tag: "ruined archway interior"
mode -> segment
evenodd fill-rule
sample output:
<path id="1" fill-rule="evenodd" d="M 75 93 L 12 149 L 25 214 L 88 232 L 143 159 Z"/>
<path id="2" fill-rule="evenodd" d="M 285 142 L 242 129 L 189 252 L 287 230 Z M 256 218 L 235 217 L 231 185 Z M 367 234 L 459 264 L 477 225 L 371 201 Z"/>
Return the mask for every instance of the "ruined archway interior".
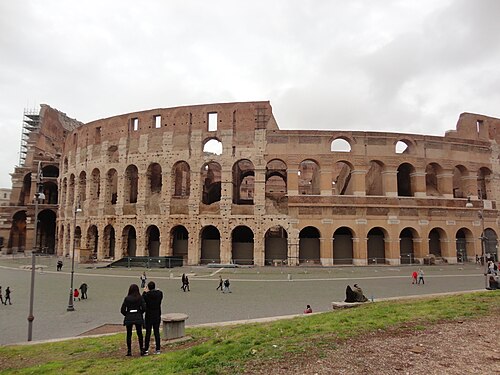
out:
<path id="1" fill-rule="evenodd" d="M 208 205 L 215 203 L 220 201 L 221 197 L 221 167 L 218 163 L 214 162 L 209 162 L 202 167 L 201 174 L 202 184 L 203 188 L 202 199 L 202 203 Z"/>
<path id="2" fill-rule="evenodd" d="M 334 264 L 353 264 L 353 236 L 352 232 L 349 228 L 345 227 L 341 227 L 334 232 L 333 243 L 333 260 Z"/>
<path id="3" fill-rule="evenodd" d="M 301 230 L 299 234 L 299 263 L 304 264 L 320 264 L 320 234 L 317 228 L 309 226 Z"/>
<path id="4" fill-rule="evenodd" d="M 268 265 L 274 264 L 277 261 L 285 262 L 288 258 L 288 234 L 286 230 L 281 226 L 275 226 L 269 229 L 268 229 L 265 235 L 265 264 Z"/>
<path id="5" fill-rule="evenodd" d="M 147 254 L 151 257 L 158 257 L 159 255 L 160 239 L 160 232 L 158 227 L 154 225 L 151 225 L 147 230 L 146 237 L 147 235 Z"/>
<path id="6" fill-rule="evenodd" d="M 367 249 L 368 255 L 368 264 L 385 264 L 385 234 L 381 228 L 372 228 L 368 233 Z"/>
<path id="7" fill-rule="evenodd" d="M 298 177 L 298 186 L 299 194 L 304 195 L 320 195 L 320 169 L 318 164 L 314 161 L 309 159 L 301 162 L 299 166 Z"/>
<path id="8" fill-rule="evenodd" d="M 208 226 L 203 229 L 201 235 L 201 256 L 200 263 L 204 264 L 213 263 L 220 263 L 220 232 L 216 227 L 212 226 Z"/>
<path id="9" fill-rule="evenodd" d="M 232 232 L 232 259 L 233 263 L 237 264 L 248 265 L 252 265 L 254 261 L 253 255 L 254 253 L 254 235 L 252 231 L 249 227 L 245 226 L 237 226 Z"/>

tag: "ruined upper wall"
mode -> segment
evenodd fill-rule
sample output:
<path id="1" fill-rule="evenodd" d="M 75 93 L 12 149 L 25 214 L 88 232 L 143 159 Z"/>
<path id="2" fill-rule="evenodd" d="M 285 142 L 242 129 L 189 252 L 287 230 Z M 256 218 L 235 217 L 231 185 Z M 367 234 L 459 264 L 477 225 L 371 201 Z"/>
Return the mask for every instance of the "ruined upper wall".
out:
<path id="1" fill-rule="evenodd" d="M 170 108 L 162 108 L 130 113 L 93 121 L 78 129 L 66 141 L 67 151 L 100 143 L 104 141 L 117 142 L 122 138 L 138 138 L 142 135 L 147 134 L 162 136 L 163 132 L 172 132 L 178 146 L 187 145 L 192 132 L 201 131 L 203 139 L 217 137 L 217 132 L 232 131 L 235 142 L 238 143 L 253 139 L 255 129 L 278 129 L 269 100 L 259 102 L 247 102 L 199 105 Z M 217 114 L 217 131 L 208 131 L 209 114 Z M 157 121 L 158 116 L 160 124 L 159 128 Z"/>
<path id="2" fill-rule="evenodd" d="M 459 117 L 456 127 L 456 130 L 447 131 L 445 137 L 461 138 L 463 139 L 487 141 L 494 140 L 498 143 L 500 140 L 500 119 L 472 113 L 462 113 Z"/>

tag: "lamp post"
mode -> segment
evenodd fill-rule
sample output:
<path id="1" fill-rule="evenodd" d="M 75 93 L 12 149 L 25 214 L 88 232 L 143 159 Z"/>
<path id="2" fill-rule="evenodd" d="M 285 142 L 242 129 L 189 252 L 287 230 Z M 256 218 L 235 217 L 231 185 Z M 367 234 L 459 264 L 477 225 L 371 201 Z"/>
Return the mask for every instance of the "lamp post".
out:
<path id="1" fill-rule="evenodd" d="M 69 300 L 68 304 L 67 311 L 74 311 L 73 297 L 74 277 L 74 259 L 75 255 L 76 239 L 76 223 L 77 213 L 82 211 L 79 205 L 78 203 L 74 210 L 74 216 L 73 237 L 72 253 L 71 272 L 70 287 L 69 296 Z"/>
<path id="2" fill-rule="evenodd" d="M 481 235 L 480 239 L 481 243 L 481 257 L 484 268 L 485 284 L 485 288 L 489 288 L 488 273 L 488 266 L 486 260 L 486 245 L 485 243 L 486 239 L 485 235 L 484 214 L 484 204 L 481 190 L 479 190 L 479 197 L 481 204 L 481 206 L 477 214 L 480 220 L 481 224 Z M 469 196 L 465 207 L 470 208 L 474 207 Z"/>
<path id="3" fill-rule="evenodd" d="M 35 277 L 36 256 L 37 246 L 38 215 L 38 208 L 39 200 L 44 200 L 45 196 L 42 190 L 43 188 L 42 179 L 41 162 L 38 162 L 37 172 L 36 191 L 34 196 L 35 200 L 34 227 L 34 243 L 32 251 L 31 274 L 30 294 L 28 322 L 28 341 L 32 341 L 32 334 L 34 317 L 33 312 L 34 299 Z"/>

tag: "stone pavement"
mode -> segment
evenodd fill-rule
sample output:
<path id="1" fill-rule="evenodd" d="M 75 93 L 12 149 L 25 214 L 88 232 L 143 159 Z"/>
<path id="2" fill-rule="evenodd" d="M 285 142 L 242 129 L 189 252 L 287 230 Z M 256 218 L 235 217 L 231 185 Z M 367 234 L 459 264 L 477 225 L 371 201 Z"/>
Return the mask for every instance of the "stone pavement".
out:
<path id="1" fill-rule="evenodd" d="M 182 312 L 189 315 L 186 325 L 264 318 L 301 313 L 308 303 L 315 312 L 331 310 L 331 301 L 339 301 L 345 299 L 345 285 L 357 283 L 362 287 L 366 296 L 373 299 L 484 289 L 484 277 L 480 266 L 473 264 L 460 265 L 439 265 L 422 267 L 425 273 L 425 285 L 411 285 L 411 272 L 419 266 L 372 266 L 362 267 L 342 266 L 325 268 L 315 267 L 261 267 L 226 269 L 199 267 L 187 267 L 171 269 L 146 270 L 148 280 L 153 280 L 164 293 L 163 312 Z M 139 284 L 139 277 L 143 269 L 118 269 L 96 268 L 92 265 L 75 265 L 74 287 L 79 287 L 83 281 L 89 285 L 88 300 L 75 301 L 75 311 L 67 313 L 70 285 L 70 262 L 66 261 L 62 272 L 56 272 L 56 258 L 43 257 L 37 259 L 37 265 L 44 271 L 36 270 L 33 333 L 33 340 L 43 340 L 75 336 L 105 324 L 121 324 L 120 306 L 131 282 Z M 29 304 L 30 270 L 23 268 L 31 262 L 29 258 L 14 258 L 5 256 L 0 258 L 0 284 L 3 290 L 10 285 L 12 292 L 12 306 L 0 305 L 0 345 L 26 341 L 27 337 Z M 232 293 L 224 294 L 216 290 L 219 275 L 230 279 Z M 190 292 L 182 292 L 180 278 L 182 272 L 190 275 Z"/>

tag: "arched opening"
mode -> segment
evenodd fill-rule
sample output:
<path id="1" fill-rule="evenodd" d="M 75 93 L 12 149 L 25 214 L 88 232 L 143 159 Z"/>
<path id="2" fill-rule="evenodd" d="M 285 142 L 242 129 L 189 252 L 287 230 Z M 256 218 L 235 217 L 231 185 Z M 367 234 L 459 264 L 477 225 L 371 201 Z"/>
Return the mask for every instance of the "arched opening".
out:
<path id="1" fill-rule="evenodd" d="M 122 234 L 122 255 L 123 257 L 130 256 L 136 256 L 136 231 L 134 227 L 130 225 L 128 225 L 124 227 Z"/>
<path id="2" fill-rule="evenodd" d="M 409 197 L 413 196 L 414 190 L 413 192 L 412 185 L 411 176 L 414 172 L 414 168 L 411 164 L 403 163 L 398 168 L 397 172 L 397 176 L 398 196 L 403 197 Z"/>
<path id="3" fill-rule="evenodd" d="M 349 152 L 351 151 L 351 147 L 350 143 L 346 140 L 342 138 L 337 138 L 331 142 L 331 151 L 334 152 Z"/>
<path id="4" fill-rule="evenodd" d="M 190 193 L 190 167 L 188 163 L 184 161 L 180 161 L 175 163 L 173 167 L 172 174 L 172 178 L 174 182 L 173 187 L 173 197 L 189 197 Z"/>
<path id="5" fill-rule="evenodd" d="M 353 233 L 350 228 L 346 227 L 342 227 L 337 229 L 334 233 L 333 238 L 333 264 L 353 264 Z"/>
<path id="6" fill-rule="evenodd" d="M 474 254 L 471 248 L 470 248 L 473 243 L 473 238 L 472 233 L 469 229 L 465 228 L 460 228 L 456 233 L 455 239 L 456 245 L 456 250 L 457 262 L 460 263 L 468 262 L 470 256 Z"/>
<path id="7" fill-rule="evenodd" d="M 254 261 L 253 255 L 254 253 L 253 249 L 254 247 L 254 235 L 252 231 L 249 227 L 245 226 L 238 226 L 232 230 L 232 259 L 233 263 L 237 264 L 248 265 L 252 265 Z"/>
<path id="8" fill-rule="evenodd" d="M 442 173 L 442 168 L 439 164 L 435 163 L 431 163 L 426 166 L 426 196 L 442 196 L 442 194 L 439 181 L 441 177 L 440 176 Z"/>
<path id="9" fill-rule="evenodd" d="M 79 252 L 81 248 L 81 244 L 82 232 L 80 226 L 76 226 L 74 234 L 75 238 L 75 251 L 77 251 Z"/>
<path id="10" fill-rule="evenodd" d="M 152 225 L 147 228 L 146 233 L 147 248 L 147 252 L 148 256 L 153 257 L 158 257 L 159 255 L 160 241 L 160 232 L 158 227 L 154 225 Z"/>
<path id="11" fill-rule="evenodd" d="M 78 189 L 78 193 L 79 199 L 81 204 L 86 201 L 86 175 L 85 171 L 82 171 L 79 176 Z"/>
<path id="12" fill-rule="evenodd" d="M 441 241 L 445 239 L 445 234 L 443 230 L 439 228 L 433 228 L 430 232 L 428 237 L 429 243 L 429 254 L 431 254 L 437 257 L 442 257 L 442 254 Z"/>
<path id="13" fill-rule="evenodd" d="M 43 183 L 43 187 L 42 189 L 45 196 L 45 198 L 42 202 L 45 204 L 57 205 L 58 201 L 58 188 L 56 183 L 52 181 L 47 181 Z"/>
<path id="14" fill-rule="evenodd" d="M 410 228 L 406 228 L 401 231 L 399 236 L 400 254 L 400 260 L 401 264 L 411 264 L 415 263 L 414 244 L 414 240 L 416 236 L 414 229 Z"/>
<path id="15" fill-rule="evenodd" d="M 485 167 L 483 167 L 479 169 L 477 176 L 477 185 L 478 195 L 479 199 L 488 200 L 491 195 L 491 189 L 490 185 L 491 181 L 491 173 L 492 173 L 490 169 Z"/>
<path id="16" fill-rule="evenodd" d="M 93 225 L 91 225 L 88 230 L 87 233 L 87 247 L 91 252 L 93 259 L 97 259 L 98 253 L 98 230 L 97 226 Z"/>
<path id="17" fill-rule="evenodd" d="M 116 244 L 115 235 L 115 231 L 112 225 L 107 225 L 104 229 L 104 257 L 107 258 L 114 258 L 115 256 L 115 242 Z"/>
<path id="18" fill-rule="evenodd" d="M 148 184 L 149 190 L 149 195 L 152 195 L 161 193 L 162 187 L 162 169 L 160 164 L 156 163 L 151 163 L 148 168 L 147 173 Z"/>
<path id="19" fill-rule="evenodd" d="M 217 139 L 213 138 L 206 141 L 203 146 L 203 152 L 209 154 L 221 155 L 223 150 L 222 143 Z"/>
<path id="20" fill-rule="evenodd" d="M 318 164 L 313 160 L 308 159 L 301 162 L 299 166 L 298 177 L 298 189 L 300 195 L 320 195 L 320 169 Z"/>
<path id="21" fill-rule="evenodd" d="M 404 140 L 400 140 L 396 142 L 395 147 L 395 153 L 398 154 L 406 154 L 410 153 L 410 149 L 411 143 L 408 141 Z"/>
<path id="22" fill-rule="evenodd" d="M 375 160 L 369 161 L 369 167 L 365 177 L 366 195 L 375 196 L 383 196 L 384 194 L 383 177 L 384 165 L 381 161 Z"/>
<path id="23" fill-rule="evenodd" d="M 58 178 L 59 176 L 59 169 L 57 166 L 51 165 L 47 165 L 43 167 L 42 168 L 42 174 L 44 178 Z"/>
<path id="24" fill-rule="evenodd" d="M 267 163 L 266 168 L 265 197 L 266 195 L 266 210 L 269 214 L 276 213 L 288 213 L 287 208 L 288 203 L 287 196 L 287 166 L 282 160 L 274 159 Z"/>
<path id="25" fill-rule="evenodd" d="M 353 195 L 353 190 L 351 184 L 350 185 L 352 170 L 352 166 L 344 161 L 337 161 L 333 167 L 332 174 L 332 195 Z"/>
<path id="26" fill-rule="evenodd" d="M 380 228 L 377 227 L 372 229 L 368 233 L 367 239 L 368 255 L 368 264 L 385 264 L 386 260 L 385 255 L 385 235 L 384 231 Z"/>
<path id="27" fill-rule="evenodd" d="M 100 192 L 100 172 L 97 168 L 93 170 L 91 175 L 90 198 L 94 202 L 99 200 Z"/>
<path id="28" fill-rule="evenodd" d="M 106 201 L 108 204 L 115 205 L 117 202 L 117 186 L 118 178 L 117 171 L 114 169 L 110 169 L 107 174 L 106 181 L 106 186 L 108 194 L 107 193 Z"/>
<path id="29" fill-rule="evenodd" d="M 276 264 L 277 261 L 281 262 L 282 264 L 286 262 L 288 258 L 288 239 L 287 231 L 281 226 L 275 226 L 268 229 L 265 235 L 265 264 L 267 265 Z"/>
<path id="30" fill-rule="evenodd" d="M 45 254 L 55 254 L 56 232 L 56 214 L 54 211 L 46 209 L 48 210 L 43 210 L 39 213 L 38 218 L 37 237 L 38 235 L 37 242 L 38 246 L 41 252 Z"/>
<path id="31" fill-rule="evenodd" d="M 320 233 L 318 229 L 311 226 L 309 226 L 302 229 L 299 234 L 299 263 L 309 263 L 313 264 L 315 263 L 320 264 Z"/>
<path id="32" fill-rule="evenodd" d="M 26 211 L 18 211 L 13 215 L 11 227 L 9 237 L 7 249 L 8 253 L 24 252 L 26 248 L 26 220 L 27 218 Z"/>
<path id="33" fill-rule="evenodd" d="M 253 200 L 254 194 L 254 179 L 255 181 L 254 166 L 250 160 L 244 159 L 236 162 L 233 166 L 232 172 L 233 194 L 233 203 L 243 205 L 251 205 L 255 202 Z"/>
<path id="34" fill-rule="evenodd" d="M 125 177 L 124 196 L 125 204 L 129 203 L 133 204 L 137 203 L 138 191 L 138 168 L 134 165 L 129 165 L 125 171 Z"/>
<path id="35" fill-rule="evenodd" d="M 490 228 L 486 228 L 484 232 L 485 242 L 485 249 L 486 259 L 491 258 L 496 262 L 499 260 L 498 255 L 498 241 L 496 232 L 492 229 Z"/>
<path id="36" fill-rule="evenodd" d="M 19 197 L 19 206 L 24 206 L 28 204 L 31 200 L 31 177 L 32 177 L 31 173 L 29 173 L 25 175 L 23 179 L 23 183 Z"/>
<path id="37" fill-rule="evenodd" d="M 200 262 L 201 264 L 216 263 L 220 263 L 220 234 L 219 230 L 215 227 L 210 225 L 203 228 L 201 232 L 201 257 Z"/>
<path id="38" fill-rule="evenodd" d="M 75 200 L 75 175 L 73 174 L 71 174 L 69 180 L 67 194 L 68 194 L 67 201 L 67 206 L 69 207 L 73 207 Z"/>
<path id="39" fill-rule="evenodd" d="M 189 233 L 183 225 L 179 225 L 174 227 L 171 231 L 172 253 L 174 256 L 178 256 L 182 257 L 187 262 L 188 257 Z"/>
<path id="40" fill-rule="evenodd" d="M 220 201 L 221 197 L 221 167 L 218 163 L 214 162 L 210 162 L 205 164 L 202 168 L 201 173 L 202 184 L 203 188 L 202 195 L 202 203 L 208 205 Z"/>
<path id="41" fill-rule="evenodd" d="M 467 188 L 466 179 L 468 176 L 468 171 L 463 165 L 459 165 L 454 167 L 453 172 L 453 194 L 454 198 L 466 198 L 473 193 Z"/>

